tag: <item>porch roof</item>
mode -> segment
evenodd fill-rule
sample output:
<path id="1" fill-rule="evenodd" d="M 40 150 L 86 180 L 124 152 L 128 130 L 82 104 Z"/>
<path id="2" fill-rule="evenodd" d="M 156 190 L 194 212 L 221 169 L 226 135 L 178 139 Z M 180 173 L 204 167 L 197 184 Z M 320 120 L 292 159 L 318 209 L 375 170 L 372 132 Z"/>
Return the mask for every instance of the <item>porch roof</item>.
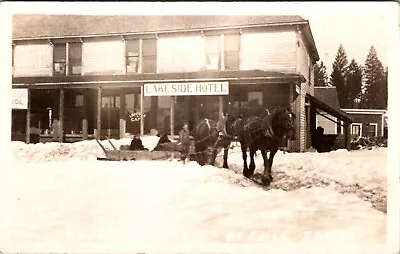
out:
<path id="1" fill-rule="evenodd" d="M 307 94 L 307 98 L 309 98 L 311 105 L 315 106 L 317 108 L 322 110 L 339 119 L 347 123 L 352 123 L 353 121 L 349 115 L 339 109 L 340 110 L 335 109 L 327 104 L 321 101 L 315 97 L 309 94 Z"/>
<path id="2" fill-rule="evenodd" d="M 142 74 L 129 74 L 107 75 L 86 75 L 72 76 L 30 77 L 14 77 L 12 80 L 13 88 L 39 88 L 44 87 L 48 88 L 71 87 L 107 87 L 111 86 L 128 87 L 138 87 L 145 83 L 190 82 L 225 81 L 230 81 L 234 83 L 244 82 L 267 83 L 294 83 L 299 84 L 305 82 L 305 78 L 301 74 L 295 73 L 287 73 L 256 70 L 241 70 L 237 71 L 205 71 L 185 73 L 164 73 Z"/>

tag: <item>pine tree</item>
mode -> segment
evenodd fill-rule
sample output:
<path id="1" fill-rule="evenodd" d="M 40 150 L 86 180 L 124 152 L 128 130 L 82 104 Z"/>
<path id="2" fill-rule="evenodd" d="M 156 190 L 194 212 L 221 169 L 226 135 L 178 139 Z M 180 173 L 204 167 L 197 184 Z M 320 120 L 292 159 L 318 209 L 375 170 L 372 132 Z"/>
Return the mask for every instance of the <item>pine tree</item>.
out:
<path id="1" fill-rule="evenodd" d="M 381 62 L 378 58 L 375 48 L 372 46 L 365 62 L 364 73 L 364 78 L 365 76 L 363 91 L 364 89 L 363 100 L 363 105 L 365 108 L 378 109 L 383 109 L 387 108 L 387 78 L 383 66 Z"/>
<path id="2" fill-rule="evenodd" d="M 314 86 L 317 87 L 324 87 L 328 86 L 328 78 L 327 74 L 326 67 L 322 61 L 320 62 L 322 63 L 316 63 L 314 70 Z"/>
<path id="3" fill-rule="evenodd" d="M 344 108 L 357 108 L 358 106 L 355 100 L 359 100 L 361 95 L 362 79 L 362 70 L 361 66 L 358 65 L 354 59 L 353 58 L 349 65 L 345 74 L 346 86 L 346 97 L 347 99 Z"/>
<path id="4" fill-rule="evenodd" d="M 340 44 L 338 51 L 336 55 L 334 63 L 332 65 L 332 71 L 330 79 L 330 83 L 331 85 L 336 87 L 337 90 L 340 107 L 343 108 L 346 106 L 348 99 L 348 94 L 346 85 L 345 74 L 347 70 L 347 66 L 348 62 L 346 53 L 342 45 Z"/>

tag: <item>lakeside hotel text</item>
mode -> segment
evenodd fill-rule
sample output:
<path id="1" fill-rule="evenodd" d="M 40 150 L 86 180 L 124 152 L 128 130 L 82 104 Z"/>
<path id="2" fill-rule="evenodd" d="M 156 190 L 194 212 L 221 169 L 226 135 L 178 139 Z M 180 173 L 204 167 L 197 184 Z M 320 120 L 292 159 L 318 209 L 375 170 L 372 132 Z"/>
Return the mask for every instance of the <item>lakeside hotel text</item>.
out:
<path id="1" fill-rule="evenodd" d="M 229 95 L 229 82 L 186 82 L 184 83 L 162 83 L 144 84 L 144 96 L 175 96 L 180 95 L 184 96 L 197 95 Z"/>

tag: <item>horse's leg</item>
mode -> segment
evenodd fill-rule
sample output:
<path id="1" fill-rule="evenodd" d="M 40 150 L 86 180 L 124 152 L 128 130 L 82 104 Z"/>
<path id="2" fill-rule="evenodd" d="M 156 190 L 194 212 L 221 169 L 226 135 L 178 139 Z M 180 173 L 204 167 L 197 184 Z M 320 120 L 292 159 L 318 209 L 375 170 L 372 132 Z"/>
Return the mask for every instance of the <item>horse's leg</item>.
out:
<path id="1" fill-rule="evenodd" d="M 248 178 L 252 175 L 252 172 L 248 169 L 247 162 L 247 147 L 243 146 L 241 148 L 242 152 L 242 156 L 244 164 L 243 175 Z"/>
<path id="2" fill-rule="evenodd" d="M 197 161 L 199 165 L 203 166 L 204 164 L 204 162 L 202 154 L 203 152 L 200 145 L 198 144 L 195 145 L 195 150 L 197 157 Z"/>
<path id="3" fill-rule="evenodd" d="M 262 155 L 264 159 L 264 170 L 262 180 L 263 184 L 268 185 L 273 181 L 272 172 L 271 168 L 272 170 L 273 159 L 278 150 L 279 149 L 275 148 L 271 150 L 268 159 L 267 156 L 267 152 L 264 148 L 262 151 Z"/>
<path id="4" fill-rule="evenodd" d="M 223 168 L 229 169 L 228 168 L 228 161 L 227 163 L 228 156 L 228 152 L 229 146 L 225 146 L 227 147 L 224 147 L 224 151 L 223 162 L 224 160 L 223 164 Z"/>
<path id="5" fill-rule="evenodd" d="M 217 153 L 217 149 L 218 148 L 214 147 L 212 149 L 212 154 L 210 164 L 212 166 L 214 166 Z"/>
<path id="6" fill-rule="evenodd" d="M 250 159 L 249 172 L 251 172 L 251 174 L 254 174 L 255 168 L 255 163 L 254 158 L 256 151 L 256 149 L 254 148 L 250 148 Z"/>

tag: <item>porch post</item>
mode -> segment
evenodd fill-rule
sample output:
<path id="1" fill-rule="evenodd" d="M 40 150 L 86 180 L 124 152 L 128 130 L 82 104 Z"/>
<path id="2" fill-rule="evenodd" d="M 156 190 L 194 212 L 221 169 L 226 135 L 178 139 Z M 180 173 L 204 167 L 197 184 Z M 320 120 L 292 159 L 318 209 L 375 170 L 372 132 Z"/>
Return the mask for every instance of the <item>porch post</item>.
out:
<path id="1" fill-rule="evenodd" d="M 88 139 L 88 126 L 87 113 L 87 109 L 88 93 L 88 89 L 85 88 L 83 94 L 83 114 L 82 125 L 82 129 L 83 139 L 86 140 Z"/>
<path id="2" fill-rule="evenodd" d="M 175 100 L 175 96 L 171 96 L 170 99 L 171 106 L 170 107 L 170 130 L 172 138 L 171 136 L 172 142 L 174 139 L 174 108 Z"/>
<path id="3" fill-rule="evenodd" d="M 26 120 L 26 143 L 29 144 L 30 142 L 30 128 L 31 110 L 31 91 L 30 89 L 26 89 L 28 90 L 27 93 L 28 98 L 27 99 L 28 103 L 27 107 Z"/>
<path id="4" fill-rule="evenodd" d="M 59 142 L 63 142 L 64 140 L 64 89 L 62 88 L 60 88 L 60 92 L 59 109 Z"/>
<path id="5" fill-rule="evenodd" d="M 344 128 L 345 140 L 345 147 L 348 151 L 349 150 L 351 149 L 350 140 L 351 142 L 350 138 L 351 134 L 350 129 L 350 123 L 346 121 L 344 124 Z"/>
<path id="6" fill-rule="evenodd" d="M 220 121 L 223 113 L 223 97 L 221 96 L 219 96 L 219 119 Z"/>
<path id="7" fill-rule="evenodd" d="M 125 111 L 125 89 L 123 88 L 121 88 L 120 93 L 120 119 L 119 123 L 120 133 L 120 137 L 121 139 L 124 138 L 126 131 Z"/>
<path id="8" fill-rule="evenodd" d="M 144 89 L 142 84 L 140 94 L 140 136 L 144 136 L 144 110 L 143 106 L 144 102 Z"/>
<path id="9" fill-rule="evenodd" d="M 153 129 L 151 128 L 157 129 L 158 127 L 158 120 L 157 122 L 158 114 L 158 97 L 156 96 L 152 96 L 151 99 L 151 127 L 149 128 Z"/>
<path id="10" fill-rule="evenodd" d="M 102 92 L 101 87 L 98 87 L 97 92 L 97 131 L 96 138 L 99 139 L 100 139 L 101 135 L 101 106 L 102 106 L 101 102 Z"/>

